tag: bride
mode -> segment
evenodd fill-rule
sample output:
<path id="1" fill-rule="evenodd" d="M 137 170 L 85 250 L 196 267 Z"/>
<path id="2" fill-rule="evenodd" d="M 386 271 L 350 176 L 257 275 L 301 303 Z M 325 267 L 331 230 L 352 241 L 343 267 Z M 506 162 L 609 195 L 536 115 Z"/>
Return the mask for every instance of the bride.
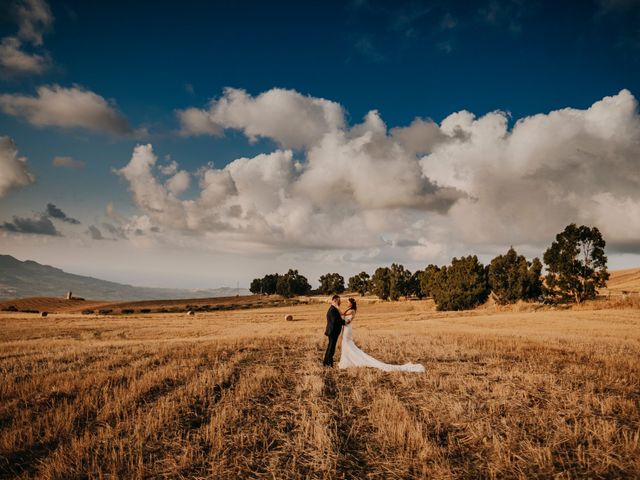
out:
<path id="1" fill-rule="evenodd" d="M 342 338 L 341 351 L 341 356 L 339 364 L 339 368 L 343 369 L 351 367 L 371 367 L 387 371 L 425 372 L 424 365 L 408 363 L 403 365 L 386 364 L 372 357 L 358 348 L 355 344 L 352 337 L 352 323 L 356 316 L 357 310 L 357 306 L 356 301 L 352 298 L 348 299 L 350 305 L 343 315 L 345 321 L 345 325 Z"/>

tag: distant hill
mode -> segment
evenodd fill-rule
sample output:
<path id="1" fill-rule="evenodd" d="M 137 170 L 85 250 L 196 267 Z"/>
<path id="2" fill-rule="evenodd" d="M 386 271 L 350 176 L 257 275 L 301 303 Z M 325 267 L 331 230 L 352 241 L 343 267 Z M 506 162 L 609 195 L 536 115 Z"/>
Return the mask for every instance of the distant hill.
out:
<path id="1" fill-rule="evenodd" d="M 640 268 L 631 268 L 633 269 L 618 270 L 610 272 L 610 278 L 607 284 L 607 290 L 614 294 L 620 294 L 624 292 L 633 293 L 640 293 Z"/>
<path id="2" fill-rule="evenodd" d="M 21 261 L 9 255 L 0 255 L 0 299 L 5 299 L 40 296 L 49 297 L 63 297 L 67 291 L 72 291 L 74 295 L 89 299 L 112 300 L 145 300 L 218 297 L 249 294 L 248 290 L 223 287 L 216 289 L 198 290 L 140 287 L 102 280 L 87 276 L 72 274 L 51 266 L 43 265 L 31 260 Z"/>

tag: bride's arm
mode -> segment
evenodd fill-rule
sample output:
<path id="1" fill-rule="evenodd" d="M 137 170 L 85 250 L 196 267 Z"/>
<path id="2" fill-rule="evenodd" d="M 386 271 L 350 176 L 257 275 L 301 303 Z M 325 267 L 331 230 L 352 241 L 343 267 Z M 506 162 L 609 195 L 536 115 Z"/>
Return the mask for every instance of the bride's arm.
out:
<path id="1" fill-rule="evenodd" d="M 345 317 L 350 311 L 352 316 L 351 320 L 346 321 L 345 319 L 345 324 L 347 325 L 351 323 L 353 319 L 355 313 L 351 308 L 345 311 Z"/>

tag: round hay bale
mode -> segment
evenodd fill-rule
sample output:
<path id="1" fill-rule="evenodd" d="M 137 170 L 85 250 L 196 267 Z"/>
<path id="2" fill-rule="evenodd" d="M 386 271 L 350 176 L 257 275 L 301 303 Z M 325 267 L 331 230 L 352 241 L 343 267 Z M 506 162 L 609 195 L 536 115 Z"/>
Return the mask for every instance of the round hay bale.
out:
<path id="1" fill-rule="evenodd" d="M 288 313 L 285 317 L 285 320 L 288 321 L 293 321 L 294 319 L 293 315 L 289 314 Z"/>
<path id="2" fill-rule="evenodd" d="M 192 310 L 189 310 L 187 313 L 188 316 L 194 316 L 195 314 L 196 313 Z"/>
<path id="3" fill-rule="evenodd" d="M 46 317 L 48 316 L 48 312 L 44 311 L 42 312 L 41 313 L 41 317 Z"/>

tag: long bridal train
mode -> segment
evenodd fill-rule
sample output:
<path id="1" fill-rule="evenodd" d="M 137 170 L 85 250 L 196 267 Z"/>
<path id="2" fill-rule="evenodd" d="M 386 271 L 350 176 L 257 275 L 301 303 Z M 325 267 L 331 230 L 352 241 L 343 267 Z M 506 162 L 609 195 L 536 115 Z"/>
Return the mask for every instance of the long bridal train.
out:
<path id="1" fill-rule="evenodd" d="M 341 348 L 342 349 L 340 361 L 338 367 L 342 369 L 353 367 L 370 367 L 387 371 L 400 371 L 421 373 L 425 371 L 425 367 L 420 364 L 407 363 L 402 365 L 390 364 L 385 363 L 378 360 L 364 352 L 355 345 L 352 336 L 352 326 L 350 323 L 344 326 Z M 352 317 L 348 316 L 344 319 L 351 322 Z"/>

